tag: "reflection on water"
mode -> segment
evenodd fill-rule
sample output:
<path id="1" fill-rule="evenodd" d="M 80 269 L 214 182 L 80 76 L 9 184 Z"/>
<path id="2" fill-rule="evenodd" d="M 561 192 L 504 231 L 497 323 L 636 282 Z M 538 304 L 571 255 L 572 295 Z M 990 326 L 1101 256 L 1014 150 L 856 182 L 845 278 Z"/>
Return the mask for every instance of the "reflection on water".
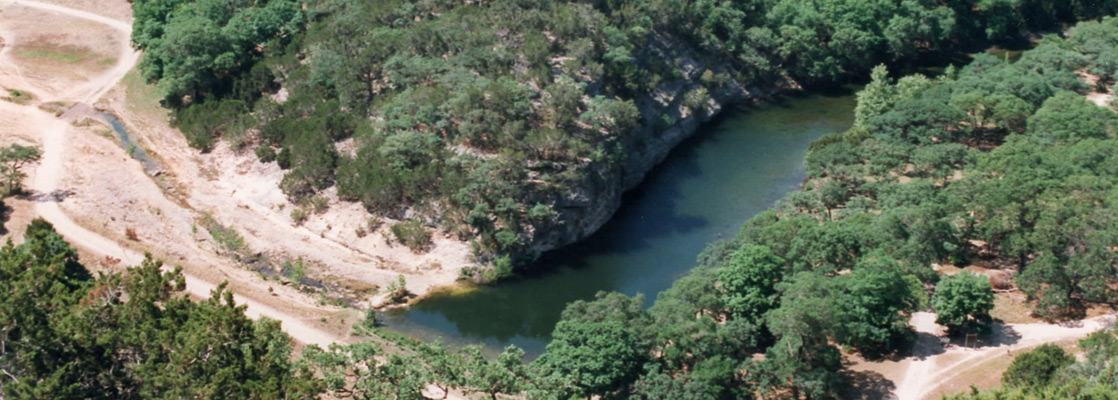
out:
<path id="1" fill-rule="evenodd" d="M 797 188 L 804 178 L 803 158 L 809 144 L 821 135 L 845 131 L 852 122 L 854 100 L 851 91 L 834 94 L 788 98 L 768 104 L 729 110 L 679 147 L 649 175 L 639 188 L 626 195 L 621 210 L 598 232 L 584 242 L 544 255 L 527 275 L 495 286 L 436 294 L 409 309 L 389 311 L 382 319 L 390 330 L 426 340 L 442 337 L 447 344 L 483 344 L 491 350 L 512 344 L 523 347 L 531 359 L 542 352 L 562 309 L 571 301 L 593 298 L 597 291 L 616 291 L 631 295 L 643 292 L 647 304 L 693 266 L 697 255 L 711 240 L 732 236 L 747 218 L 772 206 L 783 195 Z"/>

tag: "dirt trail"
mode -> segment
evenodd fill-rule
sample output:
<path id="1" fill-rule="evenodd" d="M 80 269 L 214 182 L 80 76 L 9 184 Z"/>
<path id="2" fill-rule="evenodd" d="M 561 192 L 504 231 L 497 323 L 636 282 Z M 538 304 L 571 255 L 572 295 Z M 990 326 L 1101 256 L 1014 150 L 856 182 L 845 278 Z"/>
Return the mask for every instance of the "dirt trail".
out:
<path id="1" fill-rule="evenodd" d="M 125 247 L 113 240 L 91 231 L 75 222 L 59 206 L 59 201 L 66 196 L 55 196 L 65 191 L 58 185 L 63 175 L 68 139 L 71 127 L 69 123 L 32 106 L 22 106 L 0 101 L 0 110 L 15 112 L 29 119 L 39 130 L 43 156 L 33 175 L 32 190 L 44 195 L 34 206 L 36 213 L 47 221 L 72 244 L 103 256 L 119 259 L 124 265 L 137 265 L 143 261 L 143 255 Z M 129 46 L 126 39 L 120 49 L 120 56 L 115 66 L 96 77 L 63 93 L 48 97 L 39 95 L 44 102 L 62 100 L 91 104 L 96 102 L 118 83 L 138 62 L 140 53 Z M 238 304 L 246 306 L 246 315 L 254 319 L 266 317 L 281 321 L 283 330 L 300 343 L 324 346 L 341 342 L 343 338 L 307 323 L 297 316 L 286 313 L 242 294 L 237 294 L 235 298 Z M 16 5 L 48 11 L 105 24 L 128 36 L 132 30 L 129 24 L 92 13 L 34 1 L 18 0 L 0 0 L 0 5 Z M 187 293 L 200 297 L 209 297 L 217 285 L 184 272 Z M 424 391 L 426 395 L 435 398 L 444 396 L 440 390 L 432 384 Z M 465 400 L 465 396 L 451 391 L 444 398 L 455 400 Z M 17 68 L 14 77 L 22 79 Z"/>
<path id="2" fill-rule="evenodd" d="M 50 199 L 50 194 L 60 193 L 59 181 L 63 175 L 69 124 L 32 106 L 19 106 L 5 102 L 0 108 L 18 107 L 20 113 L 34 121 L 34 125 L 40 129 L 43 151 L 43 157 L 34 174 L 32 189 L 38 193 L 47 194 L 47 200 L 36 203 L 35 209 L 39 216 L 52 223 L 57 231 L 73 244 L 101 255 L 120 259 L 125 265 L 135 265 L 142 261 L 142 255 L 79 225 L 61 210 L 57 201 Z M 95 102 L 120 81 L 124 74 L 134 67 L 141 54 L 127 46 L 128 41 L 124 41 L 117 64 L 99 76 L 52 98 L 45 98 L 44 101 L 64 100 L 91 103 Z M 303 343 L 325 345 L 340 341 L 339 337 L 306 323 L 299 318 L 285 313 L 239 293 L 236 297 L 238 303 L 247 306 L 246 314 L 252 318 L 267 317 L 281 321 L 284 330 L 296 340 Z M 126 35 L 130 34 L 131 28 L 129 24 L 91 13 L 72 9 L 56 5 L 24 0 L 0 0 L 0 5 L 16 5 L 59 13 L 108 25 Z M 216 284 L 185 273 L 187 284 L 187 291 L 194 296 L 209 297 Z"/>
<path id="3" fill-rule="evenodd" d="M 93 103 L 114 86 L 130 70 L 134 67 L 139 60 L 141 52 L 131 48 L 129 40 L 122 40 L 120 50 L 120 55 L 115 66 L 96 77 L 84 83 L 59 94 L 56 99 L 44 99 L 44 101 L 59 100 L 67 100 L 85 103 Z M 132 28 L 130 24 L 89 12 L 69 8 L 53 4 L 23 0 L 0 0 L 0 4 L 7 5 L 14 5 L 61 14 L 106 25 L 130 37 Z"/>
<path id="4" fill-rule="evenodd" d="M 38 215 L 53 224 L 55 229 L 74 245 L 87 249 L 99 254 L 119 259 L 126 265 L 137 265 L 144 259 L 141 254 L 121 246 L 116 242 L 88 230 L 71 220 L 59 207 L 57 202 L 49 199 L 35 203 L 35 209 Z M 36 172 L 32 186 L 35 191 L 48 194 L 55 193 L 60 189 L 56 185 L 61 175 L 68 124 L 47 113 L 36 110 L 26 110 L 27 115 L 32 115 L 42 130 L 43 156 L 39 167 Z M 325 346 L 338 340 L 333 335 L 309 325 L 297 318 L 287 318 L 286 314 L 239 294 L 236 302 L 247 306 L 246 314 L 252 318 L 268 317 L 282 321 L 283 329 L 294 338 L 303 343 Z M 201 297 L 209 297 L 216 285 L 184 273 L 187 283 L 187 291 L 193 295 Z"/>
<path id="5" fill-rule="evenodd" d="M 1110 315 L 1092 318 L 1069 324 L 995 324 L 994 344 L 978 348 L 969 348 L 958 346 L 945 347 L 937 340 L 943 329 L 934 324 L 934 314 L 923 312 L 913 314 L 912 323 L 920 335 L 913 348 L 912 360 L 903 379 L 897 384 L 894 394 L 899 400 L 918 400 L 926 398 L 935 393 L 937 388 L 950 380 L 968 372 L 967 366 L 976 366 L 993 359 L 1046 343 L 1085 337 L 1091 333 L 1114 324 L 1114 316 Z"/>

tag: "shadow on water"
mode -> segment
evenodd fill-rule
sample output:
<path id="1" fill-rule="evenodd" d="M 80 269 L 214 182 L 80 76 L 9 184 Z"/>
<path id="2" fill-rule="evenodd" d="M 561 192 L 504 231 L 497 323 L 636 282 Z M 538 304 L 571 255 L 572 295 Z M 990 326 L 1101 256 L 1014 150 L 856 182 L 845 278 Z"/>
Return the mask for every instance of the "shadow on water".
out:
<path id="1" fill-rule="evenodd" d="M 598 291 L 616 291 L 630 295 L 644 293 L 646 304 L 694 265 L 696 256 L 711 240 L 732 236 L 747 218 L 772 206 L 779 198 L 798 187 L 804 176 L 803 158 L 808 145 L 820 135 L 845 131 L 851 123 L 854 101 L 850 87 L 820 94 L 787 97 L 756 105 L 745 105 L 728 110 L 670 153 L 666 160 L 647 175 L 641 186 L 623 196 L 622 207 L 604 227 L 583 242 L 545 254 L 518 278 L 495 286 L 435 294 L 407 309 L 389 311 L 382 317 L 388 329 L 421 339 L 443 338 L 448 344 L 482 344 L 491 350 L 513 344 L 525 349 L 530 359 L 541 353 L 561 312 L 569 302 L 593 298 Z"/>

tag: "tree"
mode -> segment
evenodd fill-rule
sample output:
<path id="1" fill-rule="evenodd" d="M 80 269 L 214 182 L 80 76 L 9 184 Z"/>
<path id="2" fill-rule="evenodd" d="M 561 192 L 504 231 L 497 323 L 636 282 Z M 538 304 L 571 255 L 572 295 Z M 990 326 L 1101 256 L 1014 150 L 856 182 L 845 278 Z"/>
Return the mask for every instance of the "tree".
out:
<path id="1" fill-rule="evenodd" d="M 495 362 L 488 361 L 482 356 L 480 347 L 472 346 L 464 349 L 471 376 L 469 380 L 469 387 L 478 392 L 488 394 L 492 400 L 498 400 L 497 394 L 516 394 L 525 388 L 528 376 L 528 367 L 523 364 L 524 351 L 513 346 L 507 347 L 497 358 Z"/>
<path id="2" fill-rule="evenodd" d="M 778 294 L 775 286 L 780 281 L 784 271 L 784 260 L 776 256 L 766 247 L 747 244 L 732 254 L 724 268 L 720 270 L 718 277 L 724 291 L 723 302 L 729 309 L 732 316 L 753 323 L 758 323 L 766 312 L 778 305 Z"/>
<path id="3" fill-rule="evenodd" d="M 301 362 L 322 374 L 325 388 L 339 397 L 348 396 L 361 400 L 387 399 L 402 400 L 421 400 L 425 398 L 422 393 L 427 381 L 427 377 L 419 360 L 406 355 L 396 354 L 386 354 L 377 344 L 366 342 L 360 342 L 348 345 L 331 344 L 327 349 L 322 349 L 316 345 L 309 346 L 303 350 Z"/>
<path id="4" fill-rule="evenodd" d="M 1045 101 L 1041 108 L 1028 120 L 1028 134 L 1043 139 L 1047 142 L 1073 142 L 1086 138 L 1106 138 L 1118 132 L 1118 116 L 1113 112 L 1105 108 L 1098 106 L 1076 93 L 1067 91 L 1061 91 L 1051 98 Z"/>
<path id="5" fill-rule="evenodd" d="M 936 286 L 931 305 L 936 313 L 936 322 L 947 327 L 952 330 L 958 330 L 971 320 L 984 324 L 990 320 L 989 312 L 993 309 L 994 296 L 988 280 L 969 272 L 961 272 L 954 275 L 943 278 Z"/>
<path id="6" fill-rule="evenodd" d="M 12 144 L 7 147 L 0 149 L 0 168 L 0 172 L 7 181 L 6 194 L 18 193 L 21 189 L 21 181 L 27 176 L 23 169 L 26 165 L 39 161 L 42 154 L 41 150 L 35 146 L 24 146 L 17 144 Z"/>
<path id="7" fill-rule="evenodd" d="M 468 372 L 466 362 L 461 355 L 452 352 L 438 340 L 433 343 L 419 342 L 412 347 L 418 359 L 423 361 L 429 382 L 443 391 L 443 399 L 447 399 L 451 388 L 464 387 L 468 382 Z"/>
<path id="8" fill-rule="evenodd" d="M 789 388 L 794 397 L 823 398 L 833 396 L 841 381 L 838 372 L 841 368 L 841 353 L 827 341 L 840 322 L 838 309 L 832 299 L 835 294 L 835 285 L 820 273 L 802 272 L 778 285 L 782 299 L 780 307 L 765 314 L 765 324 L 777 339 L 776 343 L 767 349 L 765 359 L 759 366 L 762 386 L 768 388 Z"/>
<path id="9" fill-rule="evenodd" d="M 1075 357 L 1066 353 L 1062 348 L 1049 344 L 1044 344 L 1031 351 L 1018 355 L 1001 378 L 1004 385 L 1014 387 L 1034 387 L 1048 385 L 1052 380 L 1057 371 L 1075 362 Z"/>
<path id="10" fill-rule="evenodd" d="M 244 315 L 244 306 L 237 306 L 224 284 L 217 286 L 210 298 L 197 303 L 181 294 L 186 284 L 179 268 L 167 272 L 150 255 L 138 266 L 129 268 L 125 274 L 109 273 L 93 278 L 77 261 L 76 253 L 47 223 L 36 219 L 28 228 L 24 244 L 0 248 L 0 289 L 9 294 L 0 298 L 0 367 L 6 375 L 0 393 L 15 398 L 94 399 L 156 399 L 232 397 L 250 399 L 312 399 L 322 390 L 309 371 L 290 364 L 291 340 L 272 319 L 251 320 Z"/>
<path id="11" fill-rule="evenodd" d="M 835 297 L 836 306 L 839 310 L 839 322 L 837 328 L 836 341 L 864 350 L 873 351 L 886 351 L 909 331 L 907 325 L 910 313 L 915 309 L 916 297 L 912 292 L 896 261 L 881 253 L 876 253 L 863 258 L 850 274 L 841 277 L 837 283 L 842 293 Z"/>
<path id="12" fill-rule="evenodd" d="M 546 373 L 556 373 L 570 377 L 576 388 L 574 395 L 588 398 L 593 395 L 605 396 L 618 390 L 636 379 L 644 355 L 639 353 L 639 347 L 637 341 L 619 321 L 585 322 L 564 320 L 558 323 L 545 353 L 532 364 Z"/>

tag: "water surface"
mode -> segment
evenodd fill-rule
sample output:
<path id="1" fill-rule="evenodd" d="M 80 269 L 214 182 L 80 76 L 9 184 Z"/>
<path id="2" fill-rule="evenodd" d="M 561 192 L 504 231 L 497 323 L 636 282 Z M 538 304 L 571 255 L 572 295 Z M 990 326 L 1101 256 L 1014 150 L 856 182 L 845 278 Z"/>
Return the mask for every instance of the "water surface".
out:
<path id="1" fill-rule="evenodd" d="M 851 126 L 855 102 L 850 90 L 839 93 L 784 98 L 759 106 L 745 106 L 728 110 L 674 150 L 664 162 L 651 172 L 640 186 L 625 196 L 621 209 L 600 231 L 581 243 L 544 255 L 529 273 L 514 280 L 469 291 L 435 294 L 407 309 L 390 311 L 382 318 L 388 329 L 427 341 L 442 337 L 444 342 L 457 345 L 480 344 L 491 350 L 513 344 L 525 349 L 531 359 L 542 352 L 563 308 L 571 301 L 593 298 L 598 291 L 616 291 L 630 295 L 643 293 L 647 304 L 695 265 L 696 256 L 714 239 L 733 236 L 746 219 L 772 206 L 777 199 L 798 188 L 805 175 L 804 156 L 809 143 L 825 134 L 841 132 Z"/>

